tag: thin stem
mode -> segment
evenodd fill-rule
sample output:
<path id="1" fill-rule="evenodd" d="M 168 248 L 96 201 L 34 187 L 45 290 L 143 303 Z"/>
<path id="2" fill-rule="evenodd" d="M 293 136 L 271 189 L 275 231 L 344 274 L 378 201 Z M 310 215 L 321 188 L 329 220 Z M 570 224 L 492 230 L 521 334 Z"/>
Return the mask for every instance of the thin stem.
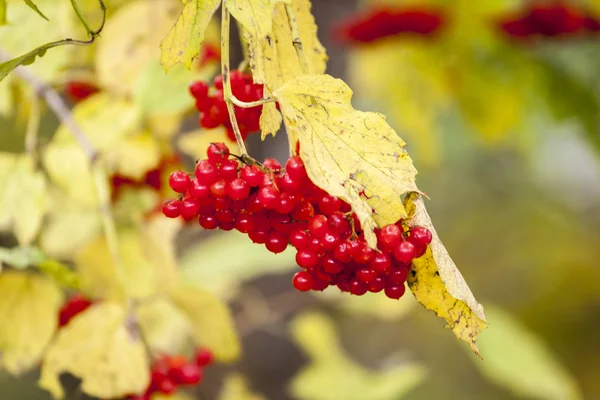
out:
<path id="1" fill-rule="evenodd" d="M 223 81 L 224 98 L 226 103 L 233 131 L 238 145 L 243 156 L 248 154 L 239 126 L 236 119 L 234 105 L 232 101 L 233 96 L 231 86 L 229 75 L 229 47 L 230 25 L 230 14 L 226 6 L 222 5 L 221 35 L 221 65 Z"/>
<path id="2" fill-rule="evenodd" d="M 27 153 L 35 157 L 37 145 L 37 137 L 39 129 L 41 114 L 39 97 L 37 95 L 34 91 L 31 103 L 31 107 L 26 129 L 25 142 L 25 148 Z"/>
<path id="3" fill-rule="evenodd" d="M 263 105 L 272 102 L 277 101 L 273 98 L 263 98 L 255 101 L 249 102 L 245 102 L 238 99 L 232 94 L 230 98 L 232 103 L 239 107 L 244 108 L 251 108 Z"/>
<path id="4" fill-rule="evenodd" d="M 105 23 L 106 11 L 106 6 L 102 0 L 97 0 L 99 1 L 99 5 L 103 13 L 101 25 L 98 29 L 94 30 L 91 29 L 89 24 L 83 14 L 76 0 L 70 0 L 72 7 L 78 18 L 92 39 L 98 36 L 103 29 Z"/>
<path id="5" fill-rule="evenodd" d="M 300 64 L 303 74 L 309 74 L 309 70 L 307 60 L 304 53 L 299 28 L 295 14 L 295 13 L 291 4 L 286 4 L 285 6 L 288 17 L 291 30 L 292 39 Z"/>
<path id="6" fill-rule="evenodd" d="M 244 37 L 244 33 L 242 24 L 237 21 L 236 20 L 237 25 L 240 42 L 243 54 L 243 59 L 239 66 L 238 65 L 238 70 L 244 71 L 248 66 L 249 64 L 249 52 L 248 45 Z"/>

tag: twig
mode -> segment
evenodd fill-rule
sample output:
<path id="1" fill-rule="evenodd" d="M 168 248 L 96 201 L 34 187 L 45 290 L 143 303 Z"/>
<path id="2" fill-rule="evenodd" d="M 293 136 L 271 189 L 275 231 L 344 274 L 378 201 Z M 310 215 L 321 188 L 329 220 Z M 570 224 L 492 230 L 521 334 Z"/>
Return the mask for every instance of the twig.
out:
<path id="1" fill-rule="evenodd" d="M 27 153 L 31 155 L 35 158 L 36 157 L 37 139 L 39 129 L 41 114 L 39 97 L 34 93 L 33 93 L 30 112 L 27 124 L 25 139 L 25 148 Z"/>
<path id="2" fill-rule="evenodd" d="M 230 20 L 230 14 L 226 6 L 224 4 L 222 7 L 221 34 L 221 64 L 223 83 L 224 97 L 227 107 L 233 131 L 238 145 L 243 156 L 247 156 L 248 154 L 239 126 L 236 119 L 234 105 L 232 101 L 233 96 L 229 74 L 229 56 Z"/>
<path id="3" fill-rule="evenodd" d="M 286 4 L 285 6 L 288 17 L 291 30 L 292 39 L 300 64 L 303 74 L 309 74 L 309 70 L 307 60 L 304 53 L 299 28 L 295 14 L 295 13 L 291 4 Z"/>
<path id="4" fill-rule="evenodd" d="M 263 98 L 255 101 L 249 102 L 245 102 L 238 99 L 232 94 L 231 99 L 232 103 L 239 107 L 244 108 L 251 108 L 266 104 L 271 102 L 275 102 L 276 101 L 273 97 L 267 98 Z"/>
<path id="5" fill-rule="evenodd" d="M 100 8 L 102 11 L 102 20 L 100 26 L 96 30 L 92 30 L 89 25 L 87 21 L 83 15 L 76 0 L 70 0 L 72 7 L 78 18 L 90 36 L 91 39 L 95 39 L 100 33 L 103 29 L 105 24 L 106 18 L 106 6 L 102 0 L 98 0 Z"/>

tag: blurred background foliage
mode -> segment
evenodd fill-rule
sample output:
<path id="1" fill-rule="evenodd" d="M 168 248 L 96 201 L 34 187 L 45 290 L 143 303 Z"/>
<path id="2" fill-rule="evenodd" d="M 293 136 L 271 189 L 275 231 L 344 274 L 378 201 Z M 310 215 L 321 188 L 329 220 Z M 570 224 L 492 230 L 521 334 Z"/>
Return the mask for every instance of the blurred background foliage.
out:
<path id="1" fill-rule="evenodd" d="M 234 366 L 211 369 L 200 387 L 188 398 L 233 400 L 268 399 L 344 400 L 449 399 L 600 399 L 600 265 L 600 35 L 557 35 L 518 41 L 500 29 L 498 21 L 543 3 L 523 0 L 441 1 L 381 1 L 313 0 L 313 10 L 330 57 L 328 73 L 344 78 L 355 91 L 355 107 L 383 112 L 404 139 L 419 171 L 419 187 L 431 197 L 428 206 L 438 232 L 479 301 L 484 305 L 490 326 L 478 341 L 484 361 L 477 359 L 409 295 L 396 302 L 374 295 L 353 298 L 335 293 L 301 294 L 292 289 L 293 255 L 273 255 L 232 232 L 208 234 L 195 226 L 174 226 L 158 217 L 146 218 L 169 190 L 153 190 L 147 185 L 113 185 L 113 205 L 128 264 L 129 294 L 142 297 L 170 278 L 210 291 L 230 303 L 242 344 L 242 358 Z M 158 169 L 162 180 L 182 163 L 189 168 L 209 141 L 226 140 L 223 131 L 200 132 L 187 86 L 193 79 L 210 79 L 218 72 L 215 60 L 195 65 L 192 71 L 177 67 L 165 77 L 160 66 L 158 45 L 175 20 L 182 2 L 174 0 L 108 0 L 108 22 L 101 38 L 92 46 L 55 48 L 28 69 L 63 94 L 69 82 L 82 81 L 96 86 L 101 92 L 72 105 L 75 118 L 101 153 L 103 162 L 112 175 L 139 182 L 149 170 Z M 2 235 L 2 247 L 34 243 L 46 255 L 71 263 L 80 274 L 85 293 L 102 297 L 111 289 L 110 258 L 100 233 L 100 221 L 91 172 L 77 145 L 28 85 L 13 74 L 0 84 L 0 150 L 4 153 L 24 153 L 27 132 L 38 128 L 38 160 L 51 184 L 40 185 L 28 166 L 2 168 L 0 181 L 15 171 L 23 171 L 19 195 L 34 193 L 40 201 L 10 208 L 14 197 L 2 192 L 1 226 L 16 224 L 15 235 Z M 39 0 L 35 2 L 51 21 L 40 20 L 21 0 L 8 0 L 8 25 L 0 26 L 0 50 L 15 56 L 50 40 L 85 36 L 66 1 Z M 432 35 L 401 33 L 366 43 L 343 42 L 335 33 L 344 17 L 382 6 L 400 8 L 431 7 L 443 16 L 444 24 Z M 181 347 L 174 329 L 180 326 L 168 304 L 138 311 L 152 322 L 157 347 L 175 351 Z M 3 399 L 46 399 L 50 396 L 35 388 L 35 372 L 16 378 L 0 372 L 0 392 Z M 287 143 L 283 134 L 262 143 L 255 134 L 249 138 L 250 154 L 286 159 Z M 600 19 L 600 1 L 566 0 L 554 4 L 581 9 Z M 79 0 L 92 21 L 100 18 L 94 0 Z M 218 31 L 213 25 L 207 35 L 208 46 L 217 45 Z M 0 337 L 17 334 L 0 327 Z M 83 398 L 75 388 L 67 397 Z M 18 228 L 24 209 L 28 219 Z"/>

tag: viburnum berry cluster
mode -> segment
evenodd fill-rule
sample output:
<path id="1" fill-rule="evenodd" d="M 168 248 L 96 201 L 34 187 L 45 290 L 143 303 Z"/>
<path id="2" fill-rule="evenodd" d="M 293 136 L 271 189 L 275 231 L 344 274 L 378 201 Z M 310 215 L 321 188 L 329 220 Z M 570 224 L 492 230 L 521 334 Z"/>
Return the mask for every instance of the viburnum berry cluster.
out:
<path id="1" fill-rule="evenodd" d="M 93 304 L 93 301 L 85 297 L 81 294 L 77 293 L 77 294 L 72 295 L 62 307 L 59 312 L 58 322 L 58 326 L 61 327 L 66 326 L 73 318 L 87 309 Z"/>
<path id="2" fill-rule="evenodd" d="M 403 221 L 387 225 L 376 231 L 378 239 L 376 251 L 368 246 L 358 218 L 347 203 L 317 187 L 308 177 L 303 161 L 298 155 L 289 158 L 284 167 L 276 160 L 268 158 L 261 165 L 255 162 L 245 165 L 232 156 L 224 143 L 212 143 L 207 150 L 207 158 L 197 162 L 194 175 L 177 170 L 170 176 L 169 185 L 180 197 L 163 202 L 162 209 L 165 216 L 190 221 L 196 219 L 203 228 L 230 231 L 234 229 L 246 234 L 254 243 L 263 244 L 271 253 L 281 253 L 291 244 L 296 250 L 296 263 L 303 269 L 293 277 L 293 286 L 300 291 L 322 291 L 330 286 L 337 286 L 340 290 L 356 295 L 384 291 L 388 298 L 398 299 L 405 293 L 404 285 L 414 258 L 422 256 L 432 239 L 432 234 L 428 229 L 420 227 L 407 228 Z"/>
<path id="3" fill-rule="evenodd" d="M 219 126 L 223 126 L 227 128 L 227 135 L 232 141 L 236 141 L 224 98 L 223 87 L 223 80 L 222 75 L 218 75 L 213 82 L 212 87 L 206 82 L 198 81 L 191 84 L 189 90 L 191 94 L 196 100 L 196 107 L 200 113 L 199 124 L 204 128 L 209 129 L 213 129 Z M 263 97 L 263 85 L 253 84 L 252 74 L 246 74 L 236 70 L 230 72 L 230 81 L 233 95 L 238 99 L 245 102 L 251 102 L 259 100 Z M 250 134 L 260 130 L 260 117 L 262 110 L 262 105 L 250 108 L 243 108 L 235 106 L 235 114 L 243 140 Z"/>
<path id="4" fill-rule="evenodd" d="M 172 395 L 177 391 L 178 387 L 185 386 L 193 386 L 198 384 L 202 381 L 204 368 L 210 365 L 214 362 L 214 357 L 211 351 L 204 349 L 198 349 L 193 360 L 189 360 L 183 356 L 174 356 L 164 355 L 157 359 L 153 364 L 151 370 L 151 379 L 147 389 L 143 394 L 133 395 L 126 396 L 128 400 L 150 400 L 155 393 L 161 393 L 165 395 Z"/>
<path id="5" fill-rule="evenodd" d="M 94 83 L 83 81 L 74 80 L 67 82 L 64 88 L 64 92 L 69 98 L 72 102 L 77 103 L 84 100 L 100 91 L 100 89 Z"/>

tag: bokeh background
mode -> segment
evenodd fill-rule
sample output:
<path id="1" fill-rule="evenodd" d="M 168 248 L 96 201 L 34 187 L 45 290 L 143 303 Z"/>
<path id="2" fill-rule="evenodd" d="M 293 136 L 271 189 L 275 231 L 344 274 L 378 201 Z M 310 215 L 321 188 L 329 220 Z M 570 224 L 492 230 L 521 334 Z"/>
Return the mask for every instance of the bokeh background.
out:
<path id="1" fill-rule="evenodd" d="M 295 271 L 292 254 L 273 255 L 231 232 L 209 234 L 188 226 L 177 237 L 178 264 L 186 280 L 214 291 L 230 302 L 243 343 L 243 358 L 236 366 L 212 368 L 193 398 L 216 399 L 225 373 L 234 369 L 245 375 L 251 388 L 269 400 L 308 399 L 320 400 L 531 399 L 559 400 L 600 398 L 600 113 L 600 33 L 591 22 L 600 19 L 600 2 L 592 0 L 550 2 L 518 0 L 390 1 L 312 0 L 320 37 L 329 54 L 328 73 L 344 79 L 356 93 L 352 103 L 359 109 L 383 112 L 405 142 L 419 172 L 418 186 L 430 196 L 427 206 L 440 236 L 488 316 L 489 326 L 479 340 L 483 361 L 475 357 L 464 343 L 459 342 L 435 315 L 419 306 L 409 294 L 397 302 L 375 296 L 356 298 L 329 293 L 313 295 L 295 292 L 289 280 Z M 84 50 L 54 49 L 30 68 L 60 91 L 70 79 L 91 81 L 103 90 L 131 97 L 137 72 L 157 61 L 155 50 L 165 32 L 153 32 L 164 18 L 152 0 L 106 1 L 116 8 L 99 43 Z M 67 28 L 57 5 L 44 8 L 56 18 L 51 26 L 9 1 L 9 20 L 23 24 L 18 28 L 0 27 L 0 49 L 16 56 L 53 35 L 60 39 Z M 0 83 L 0 150 L 20 151 L 32 107 L 29 93 L 14 79 Z M 197 131 L 197 115 L 190 111 L 183 120 L 176 120 L 167 138 L 190 167 L 204 132 Z M 35 373 L 16 378 L 0 373 L 0 399 L 49 399 L 48 395 L 35 388 Z M 248 138 L 249 152 L 257 157 L 273 156 L 285 162 L 288 145 L 283 133 L 262 143 L 258 134 Z M 44 107 L 40 118 L 40 141 L 47 144 L 59 123 Z M 115 20 L 135 2 L 139 8 L 135 28 L 117 27 Z M 417 18 L 424 13 L 439 18 L 434 29 L 424 29 Z M 376 36 L 365 42 L 348 31 L 357 25 Z M 73 384 L 69 399 L 85 398 Z M 158 112 L 152 117 L 169 121 L 169 112 Z M 176 97 L 165 101 L 179 102 L 190 77 Z M 217 73 L 215 68 L 201 71 L 205 79 Z M 241 61 L 241 50 L 236 46 L 233 63 Z M 534 8 L 545 9 L 545 13 L 531 17 Z M 577 18 L 585 19 L 585 28 L 575 26 Z M 412 21 L 402 14 L 410 9 Z M 12 240 L 2 236 L 5 247 Z M 101 129 L 112 129 L 106 121 Z"/>

